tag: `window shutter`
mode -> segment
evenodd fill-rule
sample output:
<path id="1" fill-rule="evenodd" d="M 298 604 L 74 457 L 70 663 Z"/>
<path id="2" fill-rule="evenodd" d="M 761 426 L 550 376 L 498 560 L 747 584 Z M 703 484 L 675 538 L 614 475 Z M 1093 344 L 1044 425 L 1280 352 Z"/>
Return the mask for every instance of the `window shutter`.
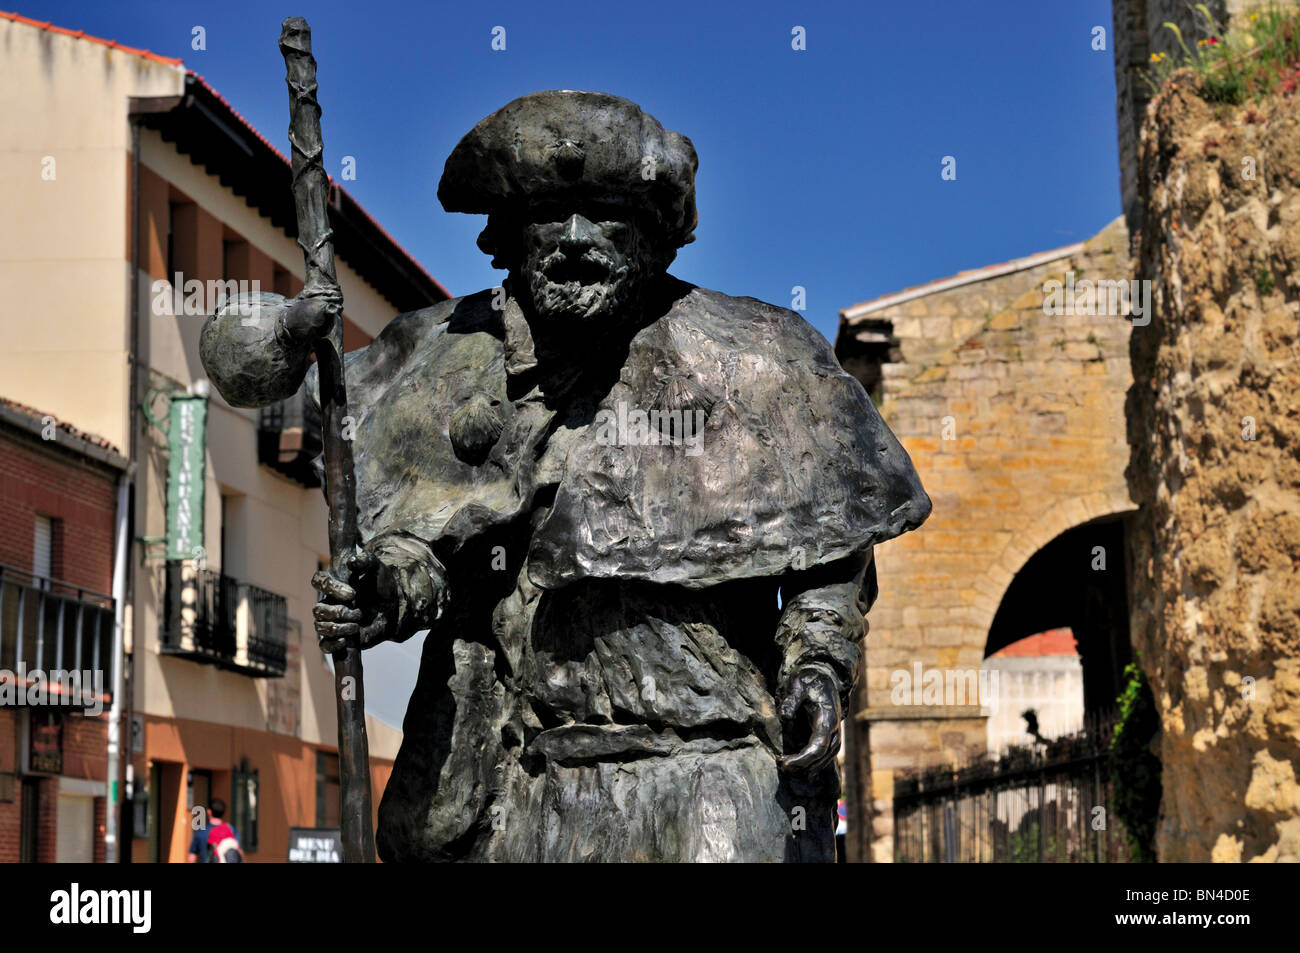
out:
<path id="1" fill-rule="evenodd" d="M 51 517 L 36 515 L 35 520 L 33 559 L 33 574 L 48 583 L 52 576 L 53 544 L 53 529 Z"/>

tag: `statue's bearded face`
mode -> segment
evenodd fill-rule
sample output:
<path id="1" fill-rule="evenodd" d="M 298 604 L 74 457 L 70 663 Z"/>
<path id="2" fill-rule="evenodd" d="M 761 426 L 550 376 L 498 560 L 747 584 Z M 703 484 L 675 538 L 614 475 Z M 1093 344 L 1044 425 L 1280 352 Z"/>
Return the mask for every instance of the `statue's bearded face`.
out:
<path id="1" fill-rule="evenodd" d="M 531 296 L 534 314 L 544 322 L 561 327 L 616 320 L 627 315 L 652 267 L 645 230 L 638 217 L 619 207 L 584 206 L 580 209 L 549 207 L 534 208 L 523 226 L 522 271 Z"/>

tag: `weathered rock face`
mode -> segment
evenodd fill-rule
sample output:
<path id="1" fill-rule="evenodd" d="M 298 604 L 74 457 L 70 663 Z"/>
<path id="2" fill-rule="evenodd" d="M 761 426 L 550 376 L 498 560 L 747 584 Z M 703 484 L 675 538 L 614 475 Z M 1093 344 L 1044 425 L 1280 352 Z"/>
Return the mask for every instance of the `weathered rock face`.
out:
<path id="1" fill-rule="evenodd" d="M 1153 321 L 1133 330 L 1130 343 L 1134 381 L 1126 406 L 1132 455 L 1127 478 L 1141 508 L 1133 540 L 1133 636 L 1161 714 L 1164 797 L 1156 847 L 1160 861 L 1300 861 L 1300 456 L 1300 351 L 1296 343 L 1300 307 L 1300 96 L 1287 96 L 1229 110 L 1203 103 L 1186 80 L 1177 80 L 1154 101 L 1142 131 L 1139 186 L 1144 208 L 1138 244 L 1139 277 L 1152 279 Z"/>

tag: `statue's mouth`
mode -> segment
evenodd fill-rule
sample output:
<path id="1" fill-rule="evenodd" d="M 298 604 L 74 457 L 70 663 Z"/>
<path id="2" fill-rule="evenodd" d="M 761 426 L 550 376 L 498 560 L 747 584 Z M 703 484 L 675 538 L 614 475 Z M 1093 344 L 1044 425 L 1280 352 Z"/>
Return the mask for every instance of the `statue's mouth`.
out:
<path id="1" fill-rule="evenodd" d="M 588 252 L 579 258 L 573 258 L 561 255 L 542 270 L 547 281 L 555 284 L 564 285 L 575 283 L 582 286 L 605 283 L 610 280 L 613 270 L 613 263 L 608 261 L 604 256 L 594 252 Z"/>

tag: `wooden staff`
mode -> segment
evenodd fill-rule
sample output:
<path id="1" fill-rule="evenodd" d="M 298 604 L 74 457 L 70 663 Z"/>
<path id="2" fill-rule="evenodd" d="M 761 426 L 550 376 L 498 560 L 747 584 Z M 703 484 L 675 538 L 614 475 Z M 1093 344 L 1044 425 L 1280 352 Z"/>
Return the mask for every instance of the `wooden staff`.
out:
<path id="1" fill-rule="evenodd" d="M 348 413 L 342 359 L 342 294 L 336 278 L 331 228 L 328 221 L 329 179 L 324 169 L 315 62 L 311 52 L 311 31 L 304 17 L 284 19 L 279 44 L 286 64 L 290 106 L 289 136 L 292 160 L 292 186 L 298 229 L 298 242 L 305 256 L 306 282 L 300 297 L 324 298 L 333 315 L 327 330 L 313 345 L 318 364 L 332 573 L 345 583 L 350 582 L 347 561 L 355 551 L 357 536 L 355 476 L 350 442 L 343 437 L 343 421 Z M 359 639 L 350 639 L 346 647 L 332 654 L 335 676 L 340 772 L 340 811 L 343 860 L 348 863 L 370 863 L 375 856 L 364 697 L 363 668 Z"/>

